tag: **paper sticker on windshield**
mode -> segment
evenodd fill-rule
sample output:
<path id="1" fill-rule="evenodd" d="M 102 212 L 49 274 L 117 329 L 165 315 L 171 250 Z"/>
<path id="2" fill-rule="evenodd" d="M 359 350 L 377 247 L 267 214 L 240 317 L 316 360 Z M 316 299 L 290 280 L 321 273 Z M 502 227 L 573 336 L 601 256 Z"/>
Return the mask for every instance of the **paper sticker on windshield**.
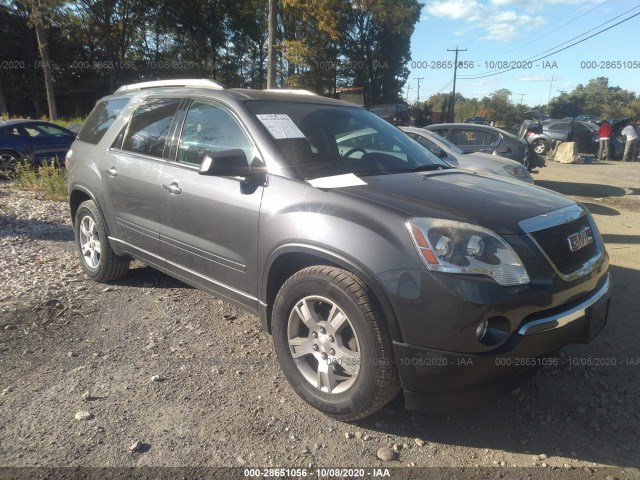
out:
<path id="1" fill-rule="evenodd" d="M 366 183 L 358 177 L 352 173 L 347 174 L 324 177 L 308 180 L 307 182 L 314 187 L 323 189 L 328 188 L 337 188 L 353 186 L 366 185 Z"/>
<path id="2" fill-rule="evenodd" d="M 292 138 L 305 138 L 304 134 L 294 123 L 287 114 L 260 114 L 256 116 L 264 125 L 275 139 Z"/>

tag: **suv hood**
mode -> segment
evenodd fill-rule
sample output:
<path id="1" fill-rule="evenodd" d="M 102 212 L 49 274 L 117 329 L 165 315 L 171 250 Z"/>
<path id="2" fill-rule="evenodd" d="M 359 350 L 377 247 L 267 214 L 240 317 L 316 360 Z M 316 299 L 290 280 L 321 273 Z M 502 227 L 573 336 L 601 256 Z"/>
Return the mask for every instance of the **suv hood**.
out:
<path id="1" fill-rule="evenodd" d="M 516 180 L 486 177 L 457 170 L 398 174 L 363 177 L 367 185 L 339 188 L 339 192 L 387 206 L 402 212 L 409 216 L 446 218 L 484 226 L 500 234 L 523 234 L 517 223 L 522 220 L 550 212 L 574 204 L 572 200 L 557 193 Z"/>

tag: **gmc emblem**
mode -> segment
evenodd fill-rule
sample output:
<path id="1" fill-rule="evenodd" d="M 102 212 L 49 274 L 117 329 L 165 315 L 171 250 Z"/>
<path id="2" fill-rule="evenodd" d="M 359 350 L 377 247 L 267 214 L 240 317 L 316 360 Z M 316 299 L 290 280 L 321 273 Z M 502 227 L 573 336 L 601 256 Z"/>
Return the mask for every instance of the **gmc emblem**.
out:
<path id="1" fill-rule="evenodd" d="M 568 242 L 570 251 L 574 252 L 592 243 L 593 239 L 592 231 L 591 227 L 586 227 L 579 232 L 571 235 L 567 237 Z"/>

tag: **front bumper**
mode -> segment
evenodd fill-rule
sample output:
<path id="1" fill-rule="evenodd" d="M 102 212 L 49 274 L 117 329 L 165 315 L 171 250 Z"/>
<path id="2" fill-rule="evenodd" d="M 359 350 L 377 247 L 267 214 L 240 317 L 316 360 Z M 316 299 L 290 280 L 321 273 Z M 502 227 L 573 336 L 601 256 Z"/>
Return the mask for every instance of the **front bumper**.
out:
<path id="1" fill-rule="evenodd" d="M 598 288 L 581 298 L 560 307 L 533 315 L 502 345 L 493 351 L 478 353 L 461 353 L 420 347 L 404 343 L 394 342 L 394 352 L 405 396 L 406 407 L 410 409 L 439 411 L 461 408 L 490 399 L 513 387 L 526 378 L 539 367 L 556 365 L 559 359 L 549 356 L 569 343 L 587 343 L 597 336 L 606 323 L 610 300 L 610 279 L 608 273 L 599 284 Z"/>

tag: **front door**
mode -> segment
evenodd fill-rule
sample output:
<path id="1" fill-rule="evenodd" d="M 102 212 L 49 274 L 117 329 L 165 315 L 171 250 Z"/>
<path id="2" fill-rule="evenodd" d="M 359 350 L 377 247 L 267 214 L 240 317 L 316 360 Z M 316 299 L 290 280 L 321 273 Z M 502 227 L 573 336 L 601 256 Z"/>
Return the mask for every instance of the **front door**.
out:
<path id="1" fill-rule="evenodd" d="M 158 209 L 164 213 L 160 235 L 164 256 L 172 270 L 187 281 L 214 292 L 219 296 L 257 309 L 257 265 L 258 223 L 263 186 L 246 190 L 242 178 L 199 175 L 198 171 L 203 158 L 209 152 L 242 149 L 250 163 L 258 154 L 253 143 L 239 121 L 229 109 L 211 100 L 193 100 L 188 110 L 179 140 L 175 162 L 167 162 L 161 172 L 158 191 L 159 196 Z"/>

